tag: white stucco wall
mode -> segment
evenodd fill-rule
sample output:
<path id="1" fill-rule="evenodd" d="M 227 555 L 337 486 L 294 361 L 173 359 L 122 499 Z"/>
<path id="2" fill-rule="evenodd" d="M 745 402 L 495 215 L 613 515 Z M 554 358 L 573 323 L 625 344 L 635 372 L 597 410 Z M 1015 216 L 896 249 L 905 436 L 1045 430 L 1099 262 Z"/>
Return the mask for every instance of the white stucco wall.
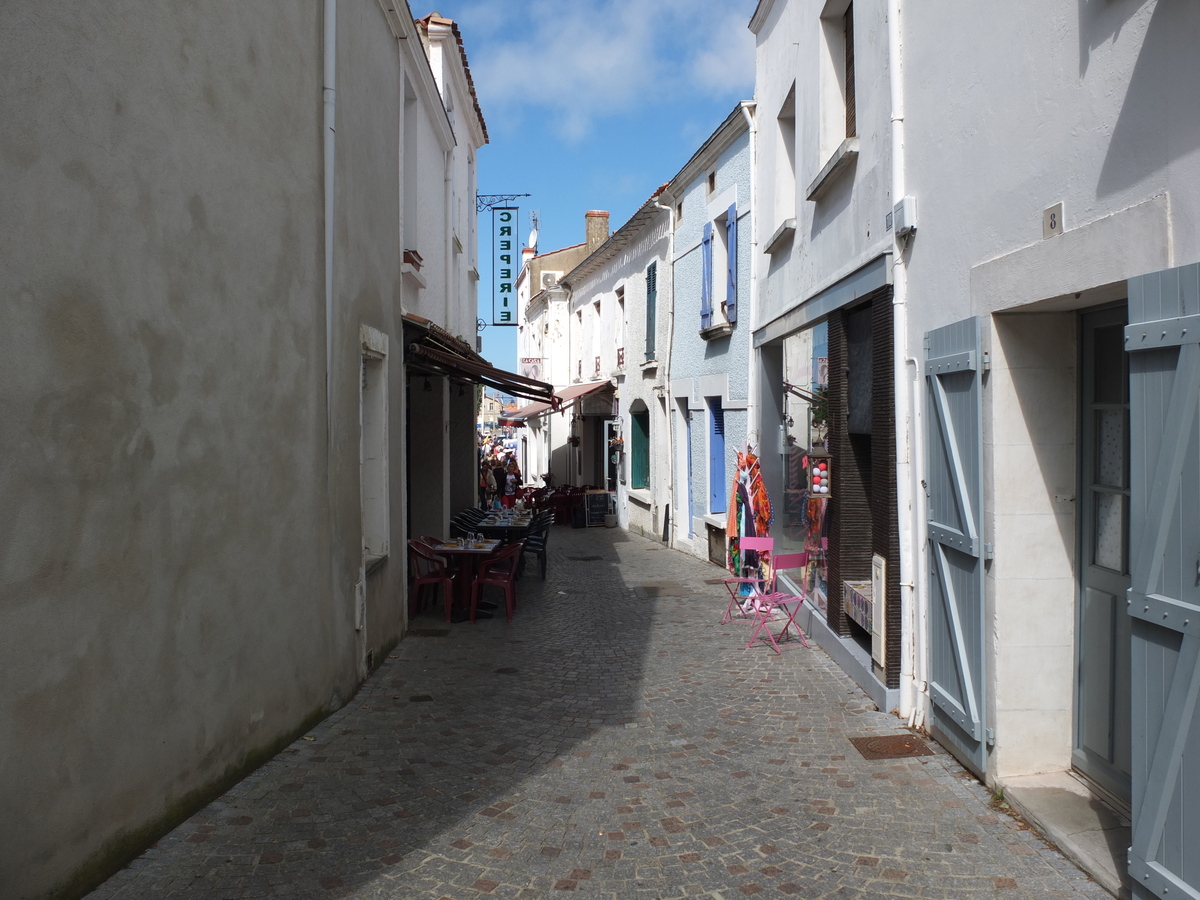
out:
<path id="1" fill-rule="evenodd" d="M 1076 317 L 1069 311 L 1124 298 L 1125 278 L 1200 259 L 1200 157 L 1200 79 L 1190 38 L 1200 31 L 1200 11 L 1190 4 L 1037 2 L 971 7 L 949 2 L 903 4 L 907 192 L 918 199 L 920 218 L 907 260 L 910 354 L 919 358 L 925 331 L 975 314 L 984 317 L 995 363 L 985 389 L 990 464 L 985 505 L 996 557 L 989 574 L 990 707 L 997 735 L 989 773 L 996 778 L 1061 769 L 1070 765 L 1075 585 Z M 1044 241 L 1042 211 L 1062 201 L 1065 233 Z M 947 41 L 972 49 L 969 54 L 945 52 Z"/>

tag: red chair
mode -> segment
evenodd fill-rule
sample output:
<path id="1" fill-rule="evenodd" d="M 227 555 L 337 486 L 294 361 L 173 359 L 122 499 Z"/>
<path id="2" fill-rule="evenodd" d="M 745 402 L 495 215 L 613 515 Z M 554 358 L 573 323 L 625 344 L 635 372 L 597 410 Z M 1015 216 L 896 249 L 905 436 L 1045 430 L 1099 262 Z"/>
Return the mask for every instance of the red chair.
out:
<path id="1" fill-rule="evenodd" d="M 759 598 L 754 607 L 754 628 L 746 649 L 750 649 L 759 638 L 766 640 L 778 653 L 782 653 L 777 641 L 788 641 L 790 629 L 795 628 L 800 640 L 806 648 L 811 648 L 802 630 L 795 620 L 797 614 L 803 605 L 804 596 L 780 591 L 772 591 Z M 773 580 L 777 579 L 778 572 L 806 566 L 808 562 L 808 552 L 788 554 L 780 554 L 773 559 Z M 781 611 L 786 614 L 783 627 L 777 635 L 772 632 L 769 623 L 775 620 L 776 611 Z"/>
<path id="2" fill-rule="evenodd" d="M 472 585 L 470 605 L 470 622 L 475 622 L 477 606 L 484 586 L 489 585 L 500 587 L 504 591 L 506 606 L 507 620 L 511 622 L 515 606 L 515 593 L 516 571 L 523 549 L 523 542 L 519 541 L 502 548 L 496 553 L 482 561 L 477 575 Z"/>
<path id="3" fill-rule="evenodd" d="M 739 550 L 742 554 L 741 574 L 725 578 L 724 583 L 730 594 L 730 600 L 721 623 L 726 624 L 732 619 L 735 609 L 744 617 L 748 617 L 756 599 L 775 590 L 774 567 L 770 565 L 770 555 L 773 550 L 773 539 L 769 537 L 748 537 L 739 537 Z M 754 565 L 746 564 L 746 554 L 752 551 L 758 554 Z M 764 577 L 758 570 L 765 566 L 768 571 Z"/>
<path id="4" fill-rule="evenodd" d="M 442 585 L 446 622 L 451 621 L 451 611 L 453 603 L 453 579 L 444 560 L 433 554 L 424 542 L 414 539 L 408 540 L 410 574 L 414 575 L 409 602 L 409 618 L 414 617 L 423 607 L 421 600 L 422 587 Z"/>

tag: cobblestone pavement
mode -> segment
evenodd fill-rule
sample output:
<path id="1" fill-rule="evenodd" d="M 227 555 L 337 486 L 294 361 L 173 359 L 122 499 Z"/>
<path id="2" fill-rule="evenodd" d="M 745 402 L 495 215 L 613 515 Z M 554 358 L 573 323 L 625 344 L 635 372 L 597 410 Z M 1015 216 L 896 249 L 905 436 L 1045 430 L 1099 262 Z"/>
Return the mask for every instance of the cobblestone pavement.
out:
<path id="1" fill-rule="evenodd" d="M 92 900 L 140 898 L 540 898 L 581 894 L 602 898 L 881 897 L 1108 898 L 1101 888 L 1019 823 L 989 808 L 989 794 L 934 744 L 933 757 L 876 761 L 864 760 L 847 737 L 905 733 L 900 720 L 876 709 L 822 652 L 791 644 L 778 656 L 764 644 L 745 651 L 746 621 L 719 625 L 724 605 L 720 570 L 647 540 L 612 530 L 554 528 L 548 579 L 543 585 L 533 566 L 519 584 L 517 617 L 450 626 L 445 636 L 409 636 L 350 703 L 97 889 Z M 413 627 L 435 631 L 447 628 L 437 614 L 424 613 Z"/>

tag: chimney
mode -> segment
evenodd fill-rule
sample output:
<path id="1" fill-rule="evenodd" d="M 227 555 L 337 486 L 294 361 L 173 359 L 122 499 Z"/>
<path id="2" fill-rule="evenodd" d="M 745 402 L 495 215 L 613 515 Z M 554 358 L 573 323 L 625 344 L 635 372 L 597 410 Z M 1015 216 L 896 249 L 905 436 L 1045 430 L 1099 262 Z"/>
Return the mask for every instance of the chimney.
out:
<path id="1" fill-rule="evenodd" d="M 608 211 L 590 210 L 585 215 L 587 250 L 589 254 L 593 252 L 603 244 L 609 238 L 609 215 Z"/>

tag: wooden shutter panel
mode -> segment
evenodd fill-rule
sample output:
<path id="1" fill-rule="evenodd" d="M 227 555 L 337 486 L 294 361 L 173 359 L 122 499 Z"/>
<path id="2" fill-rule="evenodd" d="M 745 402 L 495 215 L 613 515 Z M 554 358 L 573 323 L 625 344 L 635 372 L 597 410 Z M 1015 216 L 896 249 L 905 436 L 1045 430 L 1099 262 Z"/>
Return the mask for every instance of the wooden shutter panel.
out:
<path id="1" fill-rule="evenodd" d="M 705 222 L 701 247 L 702 253 L 701 308 L 701 329 L 712 327 L 712 300 L 713 296 L 712 283 L 712 222 Z"/>
<path id="2" fill-rule="evenodd" d="M 709 484 L 710 502 L 709 509 L 711 513 L 722 513 L 727 512 L 725 470 L 725 434 L 724 411 L 719 400 L 710 401 L 709 470 Z"/>
<path id="3" fill-rule="evenodd" d="M 646 349 L 645 358 L 647 362 L 654 360 L 656 356 L 656 316 L 657 294 L 657 269 L 656 262 L 651 262 L 646 271 Z"/>
<path id="4" fill-rule="evenodd" d="M 854 47 L 853 4 L 847 8 L 844 19 L 845 67 L 845 82 L 846 138 L 857 137 L 856 124 L 855 68 Z"/>
<path id="5" fill-rule="evenodd" d="M 732 324 L 736 322 L 737 316 L 737 208 L 735 203 L 728 208 L 726 220 L 727 251 L 727 269 L 726 314 L 727 321 Z"/>

